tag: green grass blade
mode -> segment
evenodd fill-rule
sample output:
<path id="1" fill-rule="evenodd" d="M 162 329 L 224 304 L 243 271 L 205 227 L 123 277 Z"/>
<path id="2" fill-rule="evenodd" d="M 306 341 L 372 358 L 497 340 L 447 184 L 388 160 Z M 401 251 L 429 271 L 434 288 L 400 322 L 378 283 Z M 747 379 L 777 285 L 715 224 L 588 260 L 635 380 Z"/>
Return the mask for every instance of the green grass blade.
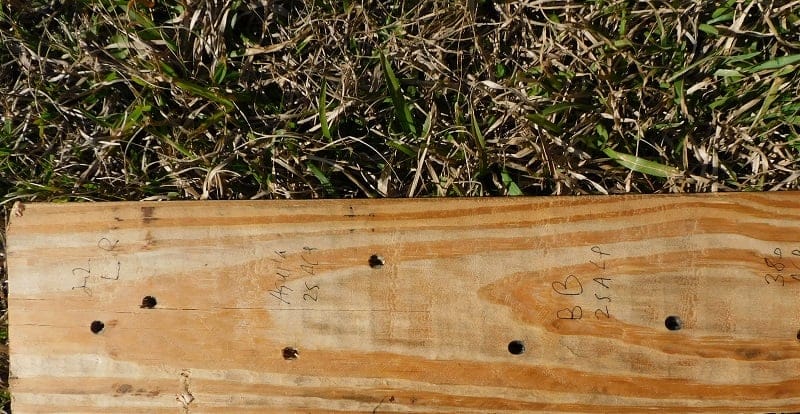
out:
<path id="1" fill-rule="evenodd" d="M 512 196 L 519 196 L 523 195 L 523 193 L 517 184 L 513 180 L 507 170 L 503 169 L 501 173 L 502 182 L 507 191 L 507 195 Z"/>
<path id="2" fill-rule="evenodd" d="M 772 83 L 764 99 L 761 107 L 755 116 L 752 125 L 755 126 L 763 117 L 767 112 L 769 108 L 778 96 L 778 91 L 780 90 L 780 86 L 783 84 L 783 78 L 775 78 Z"/>
<path id="3" fill-rule="evenodd" d="M 390 95 L 394 106 L 396 115 L 405 133 L 417 136 L 417 133 L 408 103 L 406 101 L 398 80 L 395 75 L 390 63 L 383 52 L 380 52 L 380 59 L 383 71 L 386 77 Z"/>
<path id="4" fill-rule="evenodd" d="M 722 14 L 715 16 L 712 15 L 713 18 L 707 22 L 706 21 L 706 25 L 711 25 L 722 22 L 729 21 L 733 20 L 735 14 L 731 13 L 724 13 L 726 14 Z"/>
<path id="5" fill-rule="evenodd" d="M 159 62 L 159 65 L 164 74 L 172 78 L 174 78 L 178 77 L 178 73 L 177 72 L 173 67 L 168 64 L 164 62 Z"/>
<path id="6" fill-rule="evenodd" d="M 434 118 L 434 112 L 433 107 L 429 112 L 423 124 L 422 133 L 421 138 L 427 138 L 430 133 L 432 125 L 432 122 Z"/>
<path id="7" fill-rule="evenodd" d="M 719 34 L 719 32 L 717 28 L 709 24 L 700 24 L 698 28 L 700 30 L 708 34 L 713 35 L 715 36 Z"/>
<path id="8" fill-rule="evenodd" d="M 182 154 L 188 159 L 195 159 L 198 157 L 190 151 L 185 147 L 178 142 L 172 139 L 166 134 L 157 133 L 153 135 L 155 135 L 161 140 L 165 141 L 172 147 Z"/>
<path id="9" fill-rule="evenodd" d="M 418 156 L 417 152 L 404 143 L 400 141 L 394 140 L 387 141 L 387 145 L 403 153 L 411 158 L 415 158 Z"/>
<path id="10" fill-rule="evenodd" d="M 224 82 L 227 74 L 227 64 L 225 59 L 221 59 L 217 64 L 214 70 L 213 79 L 215 85 L 219 85 Z"/>
<path id="11" fill-rule="evenodd" d="M 322 85 L 322 89 L 320 94 L 319 103 L 319 116 L 322 134 L 329 142 L 333 140 L 331 135 L 327 118 L 326 100 L 327 88 L 327 82 L 323 79 Z"/>
<path id="12" fill-rule="evenodd" d="M 194 83 L 180 79 L 173 79 L 174 82 L 179 88 L 197 96 L 202 97 L 231 109 L 235 106 L 233 101 L 222 96 L 218 93 L 210 89 Z"/>
<path id="13" fill-rule="evenodd" d="M 474 109 L 471 108 L 471 112 L 470 116 L 472 131 L 476 141 L 478 144 L 481 151 L 485 151 L 486 146 L 485 139 L 481 131 L 476 118 L 475 114 Z"/>
<path id="14" fill-rule="evenodd" d="M 717 69 L 713 74 L 714 76 L 721 77 L 727 77 L 740 78 L 744 76 L 742 73 L 734 69 Z"/>
<path id="15" fill-rule="evenodd" d="M 750 72 L 757 72 L 763 70 L 772 70 L 779 69 L 792 64 L 800 62 L 800 54 L 791 55 L 783 56 L 773 59 L 769 60 L 758 65 L 752 67 L 747 70 Z"/>
<path id="16" fill-rule="evenodd" d="M 729 65 L 733 63 L 743 62 L 751 59 L 760 55 L 763 52 L 757 51 L 759 52 L 754 52 L 738 55 L 732 56 L 725 58 L 724 63 L 725 65 Z"/>
<path id="17" fill-rule="evenodd" d="M 577 109 L 586 110 L 591 108 L 589 105 L 572 102 L 562 102 L 550 106 L 542 110 L 541 113 L 542 116 L 547 116 L 552 114 L 557 113 L 563 112 L 573 108 Z"/>
<path id="18" fill-rule="evenodd" d="M 638 157 L 634 155 L 616 152 L 610 148 L 605 148 L 603 152 L 625 168 L 648 175 L 660 177 L 670 177 L 680 175 L 680 172 L 677 168 L 665 165 Z"/>
<path id="19" fill-rule="evenodd" d="M 677 72 L 672 76 L 666 80 L 667 83 L 671 83 L 680 78 L 685 74 L 701 65 L 702 65 L 710 61 L 718 58 L 719 57 L 713 54 L 700 59 L 699 59 L 682 69 Z"/>
<path id="20" fill-rule="evenodd" d="M 545 118 L 545 117 L 538 114 L 529 114 L 525 117 L 535 124 L 554 134 L 559 134 L 563 133 L 563 128 Z"/>
<path id="21" fill-rule="evenodd" d="M 305 164 L 309 170 L 321 184 L 325 192 L 329 195 L 335 195 L 336 193 L 335 188 L 327 176 L 316 166 L 313 163 L 309 162 Z"/>

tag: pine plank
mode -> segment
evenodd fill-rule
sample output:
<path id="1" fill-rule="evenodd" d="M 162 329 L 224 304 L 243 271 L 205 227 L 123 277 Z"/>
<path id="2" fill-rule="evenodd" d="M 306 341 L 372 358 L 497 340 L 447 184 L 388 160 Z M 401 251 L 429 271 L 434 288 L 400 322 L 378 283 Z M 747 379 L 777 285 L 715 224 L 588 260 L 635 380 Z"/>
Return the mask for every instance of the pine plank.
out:
<path id="1" fill-rule="evenodd" d="M 12 214 L 8 235 L 11 384 L 14 413 L 240 413 L 397 412 L 435 413 L 536 412 L 800 412 L 800 194 L 787 192 L 696 195 L 467 199 L 353 200 L 67 204 L 17 204 Z M 680 318 L 680 330 L 666 329 L 670 315 Z M 511 354 L 511 341 L 521 341 L 525 352 Z"/>

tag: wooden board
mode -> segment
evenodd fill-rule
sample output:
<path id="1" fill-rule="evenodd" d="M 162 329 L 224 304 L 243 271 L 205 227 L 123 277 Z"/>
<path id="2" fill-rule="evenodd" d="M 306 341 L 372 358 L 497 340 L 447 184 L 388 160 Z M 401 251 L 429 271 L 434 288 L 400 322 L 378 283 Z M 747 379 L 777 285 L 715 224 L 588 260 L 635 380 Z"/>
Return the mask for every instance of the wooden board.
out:
<path id="1" fill-rule="evenodd" d="M 526 412 L 800 412 L 800 193 L 743 193 L 714 195 L 533 198 L 73 204 L 16 205 L 8 232 L 11 380 L 14 413 L 192 413 L 445 412 L 449 413 Z"/>

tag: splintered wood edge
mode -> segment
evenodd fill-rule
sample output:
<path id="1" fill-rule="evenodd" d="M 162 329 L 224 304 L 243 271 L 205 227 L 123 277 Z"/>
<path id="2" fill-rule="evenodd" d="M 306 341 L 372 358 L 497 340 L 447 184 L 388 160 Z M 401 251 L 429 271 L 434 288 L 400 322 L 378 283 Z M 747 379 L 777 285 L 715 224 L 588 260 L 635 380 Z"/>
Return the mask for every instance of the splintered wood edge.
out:
<path id="1" fill-rule="evenodd" d="M 800 317 L 796 303 L 800 280 L 793 272 L 795 248 L 800 254 L 800 212 L 797 193 L 483 199 L 121 203 L 56 205 L 16 203 L 12 209 L 8 250 L 13 412 L 212 412 L 230 408 L 240 412 L 484 412 L 488 409 L 518 411 L 636 412 L 644 410 L 707 412 L 800 411 Z"/>

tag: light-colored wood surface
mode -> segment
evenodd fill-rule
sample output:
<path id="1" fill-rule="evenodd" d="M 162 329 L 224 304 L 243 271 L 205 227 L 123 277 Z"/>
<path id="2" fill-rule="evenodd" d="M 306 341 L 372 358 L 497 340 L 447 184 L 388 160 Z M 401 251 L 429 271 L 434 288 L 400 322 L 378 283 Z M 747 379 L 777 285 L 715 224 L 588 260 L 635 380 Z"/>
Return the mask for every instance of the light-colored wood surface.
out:
<path id="1" fill-rule="evenodd" d="M 14 413 L 191 413 L 446 412 L 450 413 L 527 412 L 800 412 L 800 193 L 744 193 L 694 196 L 637 196 L 558 198 L 125 203 L 17 205 L 8 232 L 11 375 Z M 523 341 L 525 352 L 515 355 L 508 351 L 510 341 Z M 680 317 L 681 330 L 667 330 L 667 317 Z M 157 299 L 154 308 L 141 307 L 145 295 Z M 101 321 L 104 329 L 94 334 L 92 322 Z"/>

